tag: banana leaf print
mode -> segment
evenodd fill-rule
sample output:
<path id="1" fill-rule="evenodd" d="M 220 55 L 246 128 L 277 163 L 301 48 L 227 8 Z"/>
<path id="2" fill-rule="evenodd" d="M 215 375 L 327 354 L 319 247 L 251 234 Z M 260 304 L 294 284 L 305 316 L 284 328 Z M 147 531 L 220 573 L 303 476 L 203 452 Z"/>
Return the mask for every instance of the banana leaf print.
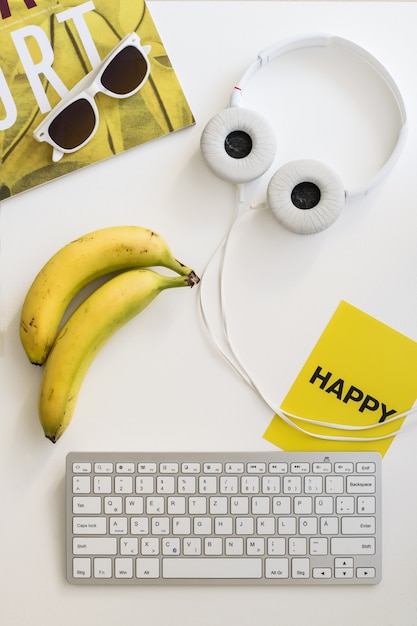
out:
<path id="1" fill-rule="evenodd" d="M 29 10 L 22 0 L 8 0 L 12 15 L 0 25 L 0 65 L 17 108 L 17 121 L 9 128 L 0 132 L 0 200 L 8 197 L 177 130 L 193 124 L 194 118 L 182 89 L 146 4 L 143 0 L 96 0 L 89 2 L 66 0 L 59 3 L 52 0 L 37 1 L 37 6 Z M 32 132 L 47 114 L 41 112 L 22 63 L 18 55 L 10 32 L 30 24 L 41 28 L 48 40 L 53 51 L 53 69 L 68 90 L 78 83 L 92 68 L 74 19 L 58 22 L 56 14 L 84 4 L 83 18 L 102 60 L 128 32 L 135 32 L 140 36 L 142 46 L 152 46 L 148 55 L 151 68 L 149 78 L 139 92 L 125 99 L 118 99 L 99 93 L 95 98 L 99 113 L 99 127 L 91 141 L 78 151 L 64 156 L 60 162 L 52 163 L 52 147 L 46 143 L 38 143 L 33 137 Z M 27 36 L 24 40 L 34 64 L 43 59 L 36 37 Z M 44 76 L 39 76 L 51 107 L 58 103 L 61 97 Z M 0 97 L 0 122 L 4 114 Z"/>

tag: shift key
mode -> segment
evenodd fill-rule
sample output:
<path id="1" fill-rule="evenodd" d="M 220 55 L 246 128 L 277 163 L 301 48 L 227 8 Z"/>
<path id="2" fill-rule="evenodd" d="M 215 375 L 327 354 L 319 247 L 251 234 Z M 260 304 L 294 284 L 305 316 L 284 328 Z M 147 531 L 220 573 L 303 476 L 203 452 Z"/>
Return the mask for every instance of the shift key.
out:
<path id="1" fill-rule="evenodd" d="M 84 537 L 82 538 L 73 538 L 73 555 L 115 555 L 117 552 L 117 538 L 99 537 Z"/>
<path id="2" fill-rule="evenodd" d="M 375 537 L 333 537 L 331 540 L 331 555 L 370 555 L 375 554 Z"/>

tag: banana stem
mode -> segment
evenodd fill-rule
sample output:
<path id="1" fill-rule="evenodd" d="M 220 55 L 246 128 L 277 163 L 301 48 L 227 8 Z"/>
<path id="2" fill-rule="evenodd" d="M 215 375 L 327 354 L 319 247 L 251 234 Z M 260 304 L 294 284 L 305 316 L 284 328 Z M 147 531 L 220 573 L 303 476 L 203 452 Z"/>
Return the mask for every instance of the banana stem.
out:
<path id="1" fill-rule="evenodd" d="M 162 289 L 179 287 L 183 287 L 187 286 L 192 288 L 192 287 L 200 282 L 200 279 L 193 270 L 190 270 L 188 274 L 178 275 L 163 275 L 159 274 L 160 285 Z M 130 271 L 136 271 L 134 270 L 127 270 Z M 154 270 L 147 270 L 150 271 Z"/>
<path id="2" fill-rule="evenodd" d="M 192 270 L 186 277 L 188 286 L 192 287 L 200 282 L 200 279 L 194 271 Z"/>

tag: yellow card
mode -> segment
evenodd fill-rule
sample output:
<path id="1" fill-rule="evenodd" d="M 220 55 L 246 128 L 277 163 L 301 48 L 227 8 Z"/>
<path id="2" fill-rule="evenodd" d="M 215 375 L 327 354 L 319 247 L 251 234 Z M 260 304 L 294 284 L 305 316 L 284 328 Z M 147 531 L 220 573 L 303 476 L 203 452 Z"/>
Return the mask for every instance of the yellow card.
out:
<path id="1" fill-rule="evenodd" d="M 320 426 L 293 419 L 295 424 L 305 430 L 319 435 L 369 438 L 382 436 L 398 430 L 406 418 L 396 420 L 390 423 L 390 418 L 411 409 L 417 397 L 417 343 L 342 300 L 285 398 L 280 408 L 285 412 L 314 420 L 343 425 L 366 426 L 381 423 L 379 428 L 352 431 Z M 324 440 L 297 431 L 276 414 L 263 437 L 284 450 L 316 451 L 367 450 L 377 451 L 384 455 L 395 437 L 377 441 L 354 442 Z"/>

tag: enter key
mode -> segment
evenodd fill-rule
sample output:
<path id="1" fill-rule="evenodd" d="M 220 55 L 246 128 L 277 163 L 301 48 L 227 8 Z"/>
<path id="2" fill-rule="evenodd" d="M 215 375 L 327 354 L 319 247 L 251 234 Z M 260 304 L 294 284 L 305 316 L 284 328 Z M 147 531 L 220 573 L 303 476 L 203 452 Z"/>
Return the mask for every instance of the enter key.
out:
<path id="1" fill-rule="evenodd" d="M 344 535 L 368 535 L 375 534 L 375 517 L 342 517 L 342 524 L 341 528 Z"/>

